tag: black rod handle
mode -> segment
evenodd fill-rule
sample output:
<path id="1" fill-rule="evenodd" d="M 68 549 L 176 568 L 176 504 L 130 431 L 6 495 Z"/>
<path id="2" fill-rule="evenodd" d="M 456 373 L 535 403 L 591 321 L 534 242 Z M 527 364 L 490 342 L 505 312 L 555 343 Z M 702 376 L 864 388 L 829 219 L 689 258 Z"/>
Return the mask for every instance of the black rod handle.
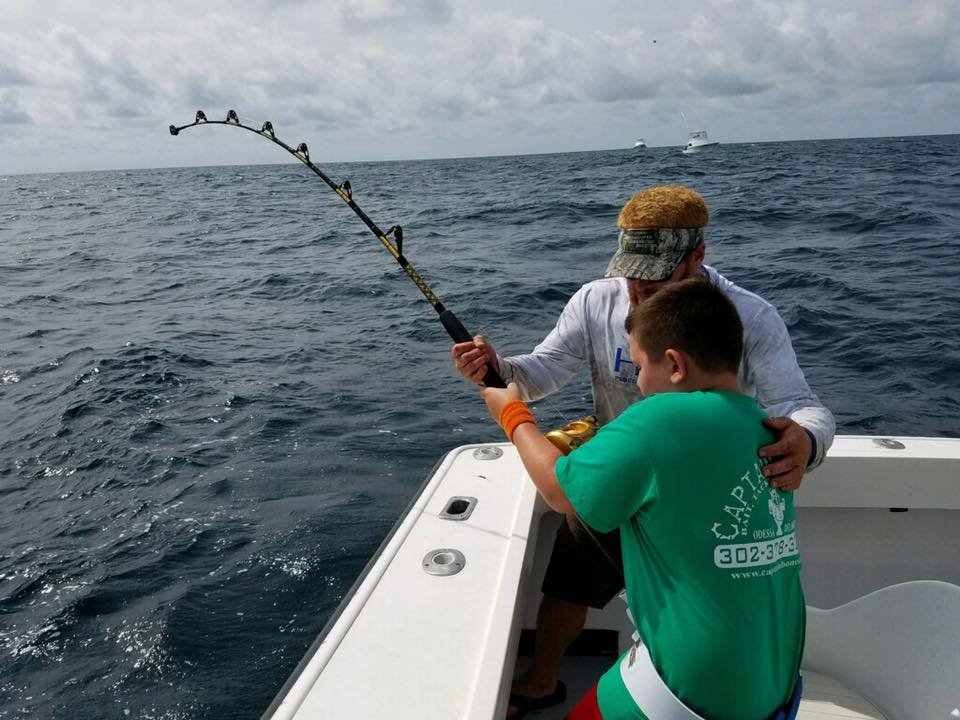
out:
<path id="1" fill-rule="evenodd" d="M 448 333 L 453 340 L 458 343 L 472 341 L 473 337 L 466 329 L 452 311 L 448 310 L 444 310 L 439 316 L 441 322 Z M 486 373 L 483 379 L 483 384 L 488 387 L 505 388 L 506 384 L 495 369 L 488 362 Z"/>

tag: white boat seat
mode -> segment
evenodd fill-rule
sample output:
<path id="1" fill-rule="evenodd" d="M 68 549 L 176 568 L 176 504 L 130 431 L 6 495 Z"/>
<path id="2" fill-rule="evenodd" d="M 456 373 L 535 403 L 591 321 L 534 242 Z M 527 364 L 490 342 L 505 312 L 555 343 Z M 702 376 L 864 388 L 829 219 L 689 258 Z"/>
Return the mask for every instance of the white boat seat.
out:
<path id="1" fill-rule="evenodd" d="M 960 716 L 960 587 L 940 581 L 914 581 L 887 587 L 833 609 L 807 608 L 806 644 L 802 665 L 804 675 L 820 674 L 835 679 L 881 711 L 879 717 L 891 720 L 946 720 Z"/>
<path id="2" fill-rule="evenodd" d="M 804 689 L 797 720 L 888 720 L 876 706 L 835 679 L 809 670 L 803 670 Z"/>

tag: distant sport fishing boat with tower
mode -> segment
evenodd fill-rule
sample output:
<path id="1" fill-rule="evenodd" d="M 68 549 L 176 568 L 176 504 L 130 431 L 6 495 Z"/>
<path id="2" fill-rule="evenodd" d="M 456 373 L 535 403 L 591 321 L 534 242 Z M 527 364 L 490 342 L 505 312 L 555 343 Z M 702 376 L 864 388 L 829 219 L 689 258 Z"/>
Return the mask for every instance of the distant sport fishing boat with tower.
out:
<path id="1" fill-rule="evenodd" d="M 681 115 L 688 130 L 688 138 L 686 143 L 682 149 L 682 153 L 686 155 L 696 154 L 719 145 L 717 141 L 710 140 L 706 130 L 698 130 L 690 131 L 686 117 L 681 110 Z"/>

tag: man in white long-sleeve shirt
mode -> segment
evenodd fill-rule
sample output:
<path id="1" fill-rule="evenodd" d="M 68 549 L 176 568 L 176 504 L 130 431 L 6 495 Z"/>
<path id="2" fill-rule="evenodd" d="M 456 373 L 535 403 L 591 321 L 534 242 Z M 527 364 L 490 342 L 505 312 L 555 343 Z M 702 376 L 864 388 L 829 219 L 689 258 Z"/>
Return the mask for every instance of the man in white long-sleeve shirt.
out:
<path id="1" fill-rule="evenodd" d="M 501 358 L 484 338 L 455 345 L 451 354 L 462 376 L 478 384 L 490 362 L 506 382 L 516 382 L 526 401 L 537 400 L 559 389 L 587 365 L 590 369 L 595 411 L 601 426 L 641 398 L 636 383 L 637 370 L 630 361 L 629 337 L 623 324 L 630 311 L 663 286 L 683 279 L 701 277 L 721 288 L 737 307 L 744 329 L 744 350 L 739 370 L 740 384 L 770 416 L 765 422 L 777 436 L 777 441 L 759 452 L 770 461 L 763 469 L 772 486 L 786 490 L 797 489 L 805 472 L 819 465 L 832 442 L 836 421 L 809 387 L 799 367 L 784 323 L 774 307 L 755 294 L 740 288 L 703 263 L 705 255 L 703 231 L 710 215 L 700 194 L 682 186 L 663 186 L 641 191 L 632 197 L 619 214 L 619 248 L 607 268 L 606 277 L 583 285 L 567 303 L 553 331 L 529 354 Z M 517 718 L 529 710 L 563 701 L 564 685 L 557 681 L 561 656 L 583 628 L 588 606 L 602 608 L 624 585 L 608 559 L 620 562 L 619 534 L 600 537 L 606 560 L 590 539 L 571 532 L 565 522 L 561 527 L 543 585 L 544 598 L 538 615 L 536 648 L 532 666 L 515 684 L 508 718 Z"/>

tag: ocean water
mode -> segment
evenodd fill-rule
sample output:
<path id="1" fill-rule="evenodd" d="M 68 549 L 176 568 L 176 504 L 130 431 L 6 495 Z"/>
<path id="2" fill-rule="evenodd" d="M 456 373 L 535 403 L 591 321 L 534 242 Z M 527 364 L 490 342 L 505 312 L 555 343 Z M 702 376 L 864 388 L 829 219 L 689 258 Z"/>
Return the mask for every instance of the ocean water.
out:
<path id="1" fill-rule="evenodd" d="M 449 342 L 433 311 L 384 248 L 318 178 L 278 150 L 279 164 L 0 177 L 0 718 L 259 718 L 438 459 L 457 445 L 501 439 L 473 388 L 459 379 L 449 362 Z M 712 209 L 707 260 L 730 279 L 774 302 L 788 324 L 802 368 L 845 434 L 960 436 L 960 168 L 960 135 L 946 136 L 730 145 L 690 158 L 671 148 L 529 156 L 322 166 L 335 179 L 350 178 L 356 200 L 382 228 L 403 224 L 405 255 L 472 332 L 483 332 L 505 353 L 526 351 L 550 330 L 565 301 L 579 285 L 601 275 L 616 244 L 615 214 L 634 190 L 677 181 L 699 189 Z M 590 410 L 586 377 L 535 407 L 543 423 L 559 425 Z"/>

